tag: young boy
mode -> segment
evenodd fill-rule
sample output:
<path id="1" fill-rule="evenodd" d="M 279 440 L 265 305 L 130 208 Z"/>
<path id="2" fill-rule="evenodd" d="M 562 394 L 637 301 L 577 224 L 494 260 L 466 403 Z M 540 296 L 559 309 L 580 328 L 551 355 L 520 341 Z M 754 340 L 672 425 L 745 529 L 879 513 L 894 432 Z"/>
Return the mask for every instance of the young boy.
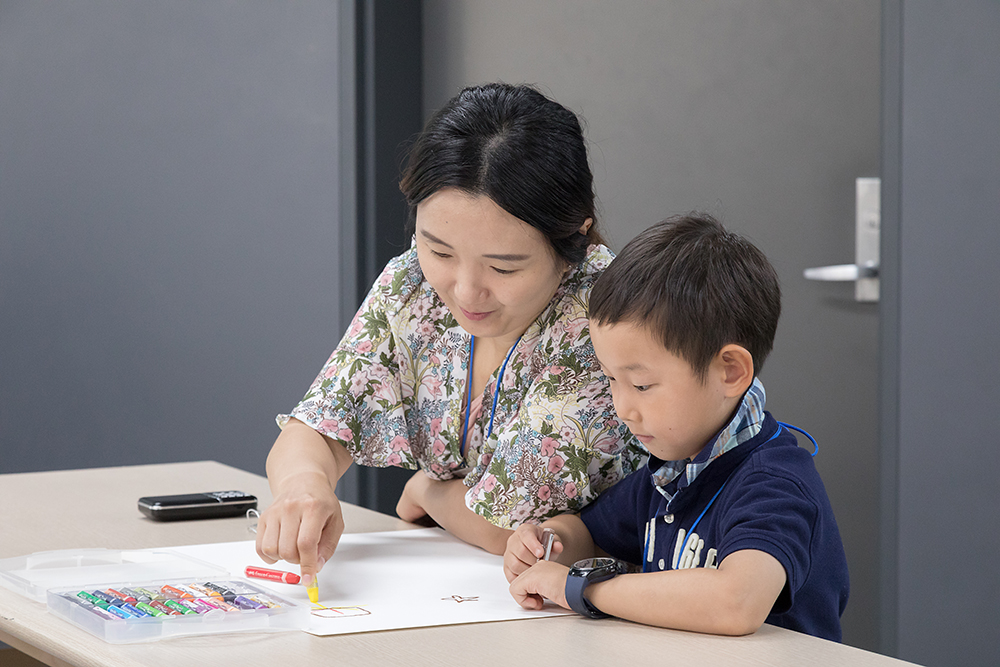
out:
<path id="1" fill-rule="evenodd" d="M 597 281 L 591 295 L 589 315 L 594 348 L 611 385 L 615 409 L 650 454 L 648 465 L 619 482 L 577 515 L 563 514 L 538 525 L 521 525 L 509 539 L 504 564 L 512 596 L 526 609 L 540 609 L 545 598 L 591 617 L 611 615 L 651 625 L 728 635 L 752 634 L 765 622 L 836 641 L 841 639 L 840 618 L 848 598 L 848 575 L 845 555 L 830 503 L 809 451 L 798 447 L 794 434 L 764 411 L 765 393 L 757 375 L 771 348 L 780 312 L 780 290 L 774 269 L 758 249 L 708 216 L 695 214 L 660 222 L 633 239 Z M 553 530 L 557 539 L 550 549 L 558 561 L 543 560 L 545 529 Z M 591 558 L 602 551 L 615 558 Z"/>

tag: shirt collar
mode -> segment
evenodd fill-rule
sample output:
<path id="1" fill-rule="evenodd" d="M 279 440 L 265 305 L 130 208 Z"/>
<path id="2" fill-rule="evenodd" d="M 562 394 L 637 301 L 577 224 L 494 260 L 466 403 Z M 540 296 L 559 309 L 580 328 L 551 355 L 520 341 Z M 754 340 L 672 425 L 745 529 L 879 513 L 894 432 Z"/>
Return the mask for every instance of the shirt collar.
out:
<path id="1" fill-rule="evenodd" d="M 663 462 L 652 474 L 652 482 L 661 495 L 669 502 L 679 490 L 691 484 L 704 469 L 720 456 L 756 436 L 762 428 L 765 416 L 765 390 L 759 379 L 755 378 L 752 384 L 745 394 L 734 416 L 724 428 L 692 459 Z"/>

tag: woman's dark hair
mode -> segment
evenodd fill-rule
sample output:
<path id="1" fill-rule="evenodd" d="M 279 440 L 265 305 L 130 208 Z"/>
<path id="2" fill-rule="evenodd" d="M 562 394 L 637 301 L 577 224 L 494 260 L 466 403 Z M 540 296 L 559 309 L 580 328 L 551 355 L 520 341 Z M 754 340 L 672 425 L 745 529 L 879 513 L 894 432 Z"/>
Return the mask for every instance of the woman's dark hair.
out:
<path id="1" fill-rule="evenodd" d="M 775 271 L 763 253 L 745 238 L 728 231 L 714 218 L 706 214 L 693 213 L 668 219 L 649 228 L 630 241 L 596 281 L 589 300 L 589 317 L 601 326 L 627 322 L 644 327 L 672 353 L 686 360 L 703 382 L 713 358 L 724 346 L 732 343 L 744 347 L 753 357 L 755 377 L 772 348 L 781 309 L 780 285 Z"/>
<path id="2" fill-rule="evenodd" d="M 410 225 L 414 224 L 418 204 L 441 189 L 452 187 L 475 196 L 486 196 L 511 215 L 524 221 L 544 234 L 559 257 L 574 265 L 585 257 L 588 244 L 605 242 L 597 229 L 592 175 L 580 123 L 576 115 L 530 86 L 494 83 L 464 89 L 433 115 L 410 149 L 409 158 L 399 185 L 409 205 Z M 578 232 L 588 217 L 594 220 L 586 235 Z"/>

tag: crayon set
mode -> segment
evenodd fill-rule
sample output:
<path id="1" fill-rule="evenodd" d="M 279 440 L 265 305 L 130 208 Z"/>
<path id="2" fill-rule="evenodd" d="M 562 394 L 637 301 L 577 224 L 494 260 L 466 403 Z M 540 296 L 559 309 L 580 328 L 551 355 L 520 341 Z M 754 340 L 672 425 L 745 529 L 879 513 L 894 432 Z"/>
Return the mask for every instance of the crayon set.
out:
<path id="1" fill-rule="evenodd" d="M 78 587 L 49 591 L 48 602 L 50 610 L 107 641 L 117 643 L 148 641 L 173 636 L 241 631 L 264 631 L 300 627 L 303 608 L 296 603 L 283 598 L 271 591 L 241 579 L 185 579 L 177 580 Z"/>
<path id="2" fill-rule="evenodd" d="M 233 574 L 226 568 L 168 549 L 117 550 L 111 549 L 73 549 L 38 553 L 0 560 L 0 585 L 47 605 L 50 612 L 110 643 L 145 642 L 180 636 L 253 631 L 301 630 L 309 624 L 310 606 L 289 599 L 279 592 L 285 583 L 256 582 Z"/>
<path id="3" fill-rule="evenodd" d="M 291 607 L 290 603 L 245 582 L 234 581 L 178 582 L 163 585 L 141 586 L 85 590 L 62 594 L 63 597 L 106 620 L 125 620 L 133 618 L 160 618 L 174 616 L 209 614 L 220 615 L 225 613 Z"/>

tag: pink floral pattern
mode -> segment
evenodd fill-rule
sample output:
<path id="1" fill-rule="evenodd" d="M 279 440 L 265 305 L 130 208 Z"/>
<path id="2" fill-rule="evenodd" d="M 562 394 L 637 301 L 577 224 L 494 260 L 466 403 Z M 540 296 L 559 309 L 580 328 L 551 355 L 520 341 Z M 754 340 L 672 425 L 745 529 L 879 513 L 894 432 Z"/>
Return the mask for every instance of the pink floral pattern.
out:
<path id="1" fill-rule="evenodd" d="M 446 479 L 465 474 L 467 506 L 499 527 L 512 528 L 524 522 L 538 522 L 565 511 L 578 511 L 603 491 L 643 464 L 645 453 L 614 413 L 609 386 L 598 365 L 588 333 L 586 302 L 594 280 L 614 257 L 604 246 L 592 246 L 583 262 L 568 273 L 550 303 L 523 335 L 502 378 L 491 437 L 469 438 L 470 448 L 463 458 L 460 449 L 470 339 L 424 279 L 413 249 L 392 260 L 374 285 L 337 348 L 291 416 L 344 443 L 359 464 L 423 469 L 432 479 Z M 495 372 L 482 397 L 484 407 L 477 423 L 469 427 L 482 436 L 489 425 L 497 379 Z M 279 415 L 278 424 L 283 425 L 290 415 Z"/>

